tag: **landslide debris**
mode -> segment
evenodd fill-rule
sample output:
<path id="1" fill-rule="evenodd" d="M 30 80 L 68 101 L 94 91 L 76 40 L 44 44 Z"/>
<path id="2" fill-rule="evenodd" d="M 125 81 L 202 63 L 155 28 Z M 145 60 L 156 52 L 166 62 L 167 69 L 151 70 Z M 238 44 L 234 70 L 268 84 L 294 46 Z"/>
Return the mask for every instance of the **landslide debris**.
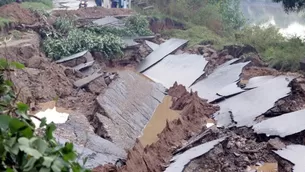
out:
<path id="1" fill-rule="evenodd" d="M 196 134 L 200 132 L 205 123 L 205 120 L 218 110 L 220 108 L 207 103 L 206 101 L 199 98 L 196 92 L 192 93 L 187 92 L 185 87 L 181 85 L 176 84 L 168 90 L 169 95 L 173 97 L 173 107 L 177 106 L 180 110 L 182 107 L 181 118 L 167 123 L 165 129 L 158 135 L 159 139 L 157 142 L 145 147 L 137 140 L 135 145 L 128 153 L 127 158 L 126 165 L 121 168 L 113 169 L 109 170 L 109 166 L 102 167 L 98 167 L 93 170 L 96 172 L 109 171 L 113 170 L 130 172 L 131 171 L 135 172 L 152 171 L 164 171 L 169 162 L 172 157 L 172 152 L 176 149 L 182 146 L 184 142 Z M 179 103 L 184 101 L 188 102 L 191 104 L 178 105 Z M 197 122 L 194 122 L 195 117 Z"/>
<path id="2" fill-rule="evenodd" d="M 17 3 L 9 3 L 11 4 L 4 5 L 0 7 L 0 17 L 7 18 L 11 20 L 12 22 L 20 24 L 29 24 L 27 25 L 33 24 L 38 21 L 39 17 L 28 9 L 23 8 Z"/>

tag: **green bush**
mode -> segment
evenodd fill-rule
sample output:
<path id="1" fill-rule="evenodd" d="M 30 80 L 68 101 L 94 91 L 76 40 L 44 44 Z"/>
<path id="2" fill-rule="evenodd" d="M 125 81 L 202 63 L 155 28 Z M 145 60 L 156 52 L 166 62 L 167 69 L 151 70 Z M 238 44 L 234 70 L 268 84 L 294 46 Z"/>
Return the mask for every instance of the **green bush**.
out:
<path id="1" fill-rule="evenodd" d="M 73 143 L 67 143 L 63 146 L 60 146 L 53 137 L 53 132 L 56 128 L 54 123 L 46 124 L 46 118 L 41 119 L 40 129 L 44 128 L 43 132 L 39 136 L 35 131 L 35 126 L 30 117 L 27 113 L 28 109 L 27 105 L 17 101 L 18 98 L 15 92 L 13 84 L 10 80 L 6 80 L 4 74 L 7 73 L 9 74 L 13 67 L 18 68 L 23 68 L 24 66 L 16 62 L 9 63 L 4 59 L 0 59 L 0 117 L 0 155 L 1 157 L 0 170 L 8 172 L 90 172 L 90 170 L 86 170 L 78 163 L 76 161 L 77 154 L 73 149 Z M 85 158 L 84 163 L 87 162 Z"/>
<path id="2" fill-rule="evenodd" d="M 77 53 L 84 50 L 97 51 L 103 52 L 106 57 L 110 58 L 117 54 L 122 53 L 121 49 L 123 45 L 121 38 L 112 34 L 102 35 L 97 34 L 87 30 L 83 31 L 79 29 L 73 29 L 68 33 L 67 37 L 55 38 L 49 37 L 43 42 L 43 46 L 44 50 L 48 57 L 53 58 L 55 61 L 65 56 Z"/>
<path id="3" fill-rule="evenodd" d="M 281 70 L 286 71 L 295 71 L 299 70 L 299 63 L 301 59 L 305 57 L 305 45 L 300 38 L 296 38 L 298 37 L 288 39 L 284 37 L 279 33 L 277 28 L 273 27 L 262 28 L 258 26 L 250 27 L 244 29 L 236 35 L 236 42 L 238 43 L 251 45 L 256 48 L 261 55 L 263 60 L 269 63 L 271 67 Z"/>

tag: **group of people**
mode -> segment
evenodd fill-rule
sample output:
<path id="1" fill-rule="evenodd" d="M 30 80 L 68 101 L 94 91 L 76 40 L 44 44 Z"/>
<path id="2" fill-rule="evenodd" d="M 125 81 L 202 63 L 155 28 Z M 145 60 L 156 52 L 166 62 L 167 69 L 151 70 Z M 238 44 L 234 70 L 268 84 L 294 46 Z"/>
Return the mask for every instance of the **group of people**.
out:
<path id="1" fill-rule="evenodd" d="M 127 4 L 127 1 L 129 0 L 110 0 L 111 2 L 111 8 L 126 8 Z M 97 6 L 102 6 L 103 0 L 95 0 Z"/>

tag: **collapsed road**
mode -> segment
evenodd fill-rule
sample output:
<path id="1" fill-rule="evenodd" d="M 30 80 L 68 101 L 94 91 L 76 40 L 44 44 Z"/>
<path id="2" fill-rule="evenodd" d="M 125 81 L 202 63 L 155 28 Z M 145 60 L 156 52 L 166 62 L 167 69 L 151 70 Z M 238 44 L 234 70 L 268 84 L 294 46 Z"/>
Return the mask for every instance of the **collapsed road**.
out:
<path id="1" fill-rule="evenodd" d="M 83 51 L 54 62 L 46 58 L 39 48 L 40 38 L 36 33 L 26 32 L 21 40 L 13 40 L 7 43 L 6 47 L 0 45 L 0 55 L 6 54 L 10 60 L 23 62 L 27 68 L 16 72 L 12 78 L 18 88 L 23 88 L 19 99 L 30 104 L 33 111 L 39 111 L 43 103 L 58 99 L 52 106 L 64 108 L 69 115 L 66 122 L 57 124 L 55 135 L 59 142 L 72 141 L 79 155 L 79 160 L 89 157 L 85 166 L 97 172 L 111 171 L 138 172 L 154 171 L 158 172 L 201 171 L 254 171 L 258 169 L 268 171 L 304 171 L 304 131 L 305 81 L 302 75 L 295 73 L 284 73 L 264 66 L 257 53 L 251 54 L 251 58 L 243 58 L 243 54 L 230 51 L 241 52 L 242 47 L 230 46 L 218 52 L 209 45 L 199 45 L 191 50 L 186 47 L 188 40 L 172 38 L 163 42 L 157 36 L 125 38 L 125 55 L 129 51 L 136 55 L 137 59 L 129 58 L 112 61 L 112 66 L 108 66 L 97 52 Z M 113 27 L 122 27 L 119 19 L 114 17 L 123 11 L 102 10 L 102 15 L 88 7 L 86 14 L 71 10 L 70 14 L 78 13 L 80 19 L 92 18 L 91 13 L 94 17 L 93 23 L 104 25 L 115 21 Z M 66 11 L 54 11 L 58 14 L 67 13 Z"/>

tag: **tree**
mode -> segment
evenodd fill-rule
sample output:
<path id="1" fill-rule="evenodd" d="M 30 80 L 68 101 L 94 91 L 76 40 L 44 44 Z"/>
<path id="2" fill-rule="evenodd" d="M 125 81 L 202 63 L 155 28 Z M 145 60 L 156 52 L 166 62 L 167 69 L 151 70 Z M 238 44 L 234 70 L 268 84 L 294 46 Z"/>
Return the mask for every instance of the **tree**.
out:
<path id="1" fill-rule="evenodd" d="M 278 3 L 281 2 L 282 2 L 284 8 L 286 12 L 294 11 L 298 11 L 297 12 L 303 9 L 304 9 L 305 4 L 305 0 L 273 0 L 273 1 Z"/>

